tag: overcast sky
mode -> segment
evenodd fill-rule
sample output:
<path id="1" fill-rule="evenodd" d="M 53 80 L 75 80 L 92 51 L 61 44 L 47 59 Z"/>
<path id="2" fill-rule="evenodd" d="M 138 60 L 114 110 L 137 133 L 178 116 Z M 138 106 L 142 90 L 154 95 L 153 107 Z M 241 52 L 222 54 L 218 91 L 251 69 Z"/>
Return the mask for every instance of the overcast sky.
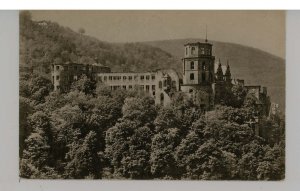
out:
<path id="1" fill-rule="evenodd" d="M 191 38 L 205 38 L 205 27 L 207 24 L 208 39 L 212 40 L 236 43 L 258 48 L 283 58 L 285 57 L 285 11 L 32 11 L 32 16 L 34 20 L 49 20 L 57 22 L 62 25 L 70 28 L 76 31 L 81 27 L 85 29 L 87 35 L 93 36 L 103 41 L 114 42 L 131 42 Z"/>

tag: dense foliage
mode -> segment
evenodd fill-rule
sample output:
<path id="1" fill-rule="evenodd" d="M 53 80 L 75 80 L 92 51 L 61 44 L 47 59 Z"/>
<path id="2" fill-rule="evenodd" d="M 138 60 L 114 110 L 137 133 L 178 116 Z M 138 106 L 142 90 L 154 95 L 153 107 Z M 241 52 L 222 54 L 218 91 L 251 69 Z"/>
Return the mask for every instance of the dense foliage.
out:
<path id="1" fill-rule="evenodd" d="M 167 107 L 159 107 L 155 105 L 153 98 L 149 97 L 142 92 L 121 90 L 109 91 L 102 83 L 94 84 L 84 76 L 73 84 L 71 90 L 63 94 L 52 92 L 51 82 L 41 76 L 33 75 L 21 76 L 20 82 L 23 86 L 20 90 L 20 176 L 27 178 L 70 178 L 79 179 L 88 178 L 101 179 L 117 178 L 124 179 L 205 179 L 209 180 L 222 179 L 233 180 L 237 179 L 252 180 L 276 180 L 283 179 L 285 166 L 284 155 L 284 124 L 278 116 L 273 116 L 268 119 L 261 119 L 260 127 L 265 136 L 261 137 L 255 135 L 254 130 L 247 122 L 253 117 L 253 107 L 246 100 L 241 107 L 221 106 L 216 106 L 215 110 L 203 113 L 180 93 L 176 94 L 171 105 Z"/>

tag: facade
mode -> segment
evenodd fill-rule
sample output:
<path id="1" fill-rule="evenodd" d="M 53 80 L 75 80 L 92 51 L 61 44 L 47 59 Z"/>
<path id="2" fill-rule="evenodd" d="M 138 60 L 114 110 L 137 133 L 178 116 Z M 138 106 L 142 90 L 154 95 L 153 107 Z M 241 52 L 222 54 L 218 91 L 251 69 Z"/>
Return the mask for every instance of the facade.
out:
<path id="1" fill-rule="evenodd" d="M 97 73 L 97 80 L 110 87 L 111 90 L 122 89 L 130 90 L 131 89 L 136 89 L 147 92 L 152 97 L 155 99 L 155 103 L 165 106 L 171 102 L 172 93 L 180 90 L 179 77 L 175 70 L 159 70 L 155 72 L 135 73 Z"/>
<path id="2" fill-rule="evenodd" d="M 70 62 L 66 62 L 68 63 L 60 64 L 53 64 L 52 67 L 52 82 L 54 87 L 54 91 L 60 91 L 64 92 L 69 90 L 71 86 L 72 82 L 80 78 L 81 75 L 85 75 L 91 79 L 95 79 L 96 74 L 100 72 L 110 72 L 110 68 L 102 65 L 98 64 L 87 65 Z"/>
<path id="3" fill-rule="evenodd" d="M 268 116 L 270 111 L 271 101 L 270 103 L 270 98 L 267 93 L 267 89 L 266 87 L 256 86 L 245 86 L 246 90 L 247 88 L 248 96 L 250 96 L 251 95 L 255 97 L 255 104 L 259 113 L 258 112 L 257 116 Z"/>
<path id="4" fill-rule="evenodd" d="M 184 92 L 196 102 L 200 106 L 202 110 L 211 110 L 214 106 L 214 91 L 213 87 L 215 79 L 214 66 L 215 57 L 212 54 L 212 44 L 208 43 L 206 39 L 205 43 L 199 43 L 201 42 L 193 43 L 189 43 L 184 45 L 185 50 L 184 57 L 182 60 L 183 66 L 183 83 L 181 87 L 182 92 Z"/>
<path id="5" fill-rule="evenodd" d="M 257 115 L 264 116 L 268 116 L 270 109 L 270 100 L 265 87 L 257 86 L 244 86 L 244 80 L 236 80 L 232 78 L 228 61 L 226 66 L 222 64 L 220 60 L 218 64 L 215 64 L 215 58 L 212 54 L 212 45 L 206 39 L 204 43 L 197 42 L 195 43 L 189 43 L 184 45 L 184 56 L 182 60 L 183 72 L 183 76 L 181 80 L 176 71 L 171 69 L 139 73 L 113 73 L 109 67 L 98 64 L 87 65 L 69 62 L 62 64 L 52 64 L 52 80 L 55 91 L 60 91 L 64 92 L 69 90 L 73 81 L 77 80 L 81 75 L 85 75 L 91 79 L 99 81 L 110 87 L 111 90 L 122 89 L 130 90 L 131 89 L 137 89 L 146 92 L 155 99 L 155 103 L 164 106 L 168 105 L 171 101 L 173 93 L 180 91 L 184 92 L 187 96 L 190 99 L 204 111 L 213 109 L 216 104 L 222 104 L 221 101 L 226 91 L 231 90 L 233 85 L 241 85 L 245 87 L 249 94 L 253 95 L 256 99 L 256 105 L 259 109 L 260 113 Z"/>

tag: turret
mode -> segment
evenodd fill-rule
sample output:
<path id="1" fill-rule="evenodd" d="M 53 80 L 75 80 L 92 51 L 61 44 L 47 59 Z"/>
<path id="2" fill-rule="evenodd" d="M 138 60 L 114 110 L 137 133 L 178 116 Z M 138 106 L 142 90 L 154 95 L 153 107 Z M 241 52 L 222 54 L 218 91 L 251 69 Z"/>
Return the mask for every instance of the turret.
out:
<path id="1" fill-rule="evenodd" d="M 225 74 L 225 81 L 229 83 L 231 83 L 231 79 L 232 81 L 231 76 L 231 75 L 229 63 L 227 60 L 227 66 Z"/>
<path id="2" fill-rule="evenodd" d="M 219 58 L 219 63 L 216 74 L 216 80 L 219 81 L 223 81 L 223 72 L 222 68 L 221 61 Z"/>

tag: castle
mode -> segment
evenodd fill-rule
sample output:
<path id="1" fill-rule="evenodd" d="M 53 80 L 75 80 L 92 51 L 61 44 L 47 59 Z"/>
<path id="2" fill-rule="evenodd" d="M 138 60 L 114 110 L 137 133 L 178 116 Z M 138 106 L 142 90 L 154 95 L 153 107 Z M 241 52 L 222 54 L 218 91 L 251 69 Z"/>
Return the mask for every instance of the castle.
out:
<path id="1" fill-rule="evenodd" d="M 92 79 L 100 82 L 108 86 L 111 90 L 122 89 L 130 90 L 135 88 L 146 92 L 155 99 L 155 103 L 164 106 L 170 104 L 174 93 L 180 91 L 186 95 L 204 111 L 213 109 L 215 105 L 219 103 L 226 89 L 230 89 L 233 85 L 238 84 L 243 86 L 256 97 L 256 106 L 260 107 L 261 115 L 268 116 L 270 105 L 270 100 L 265 87 L 257 86 L 244 86 L 243 80 L 234 80 L 231 75 L 229 63 L 227 61 L 227 66 L 222 65 L 220 60 L 216 67 L 215 58 L 212 54 L 212 44 L 205 40 L 205 42 L 188 43 L 184 45 L 184 56 L 182 60 L 183 72 L 182 70 L 183 78 L 181 79 L 176 71 L 172 69 L 138 73 L 133 72 L 129 73 L 113 73 L 109 67 L 98 64 L 88 65 L 69 62 L 62 64 L 52 64 L 52 80 L 55 91 L 67 91 L 71 86 L 72 82 L 78 79 L 83 74 Z"/>

